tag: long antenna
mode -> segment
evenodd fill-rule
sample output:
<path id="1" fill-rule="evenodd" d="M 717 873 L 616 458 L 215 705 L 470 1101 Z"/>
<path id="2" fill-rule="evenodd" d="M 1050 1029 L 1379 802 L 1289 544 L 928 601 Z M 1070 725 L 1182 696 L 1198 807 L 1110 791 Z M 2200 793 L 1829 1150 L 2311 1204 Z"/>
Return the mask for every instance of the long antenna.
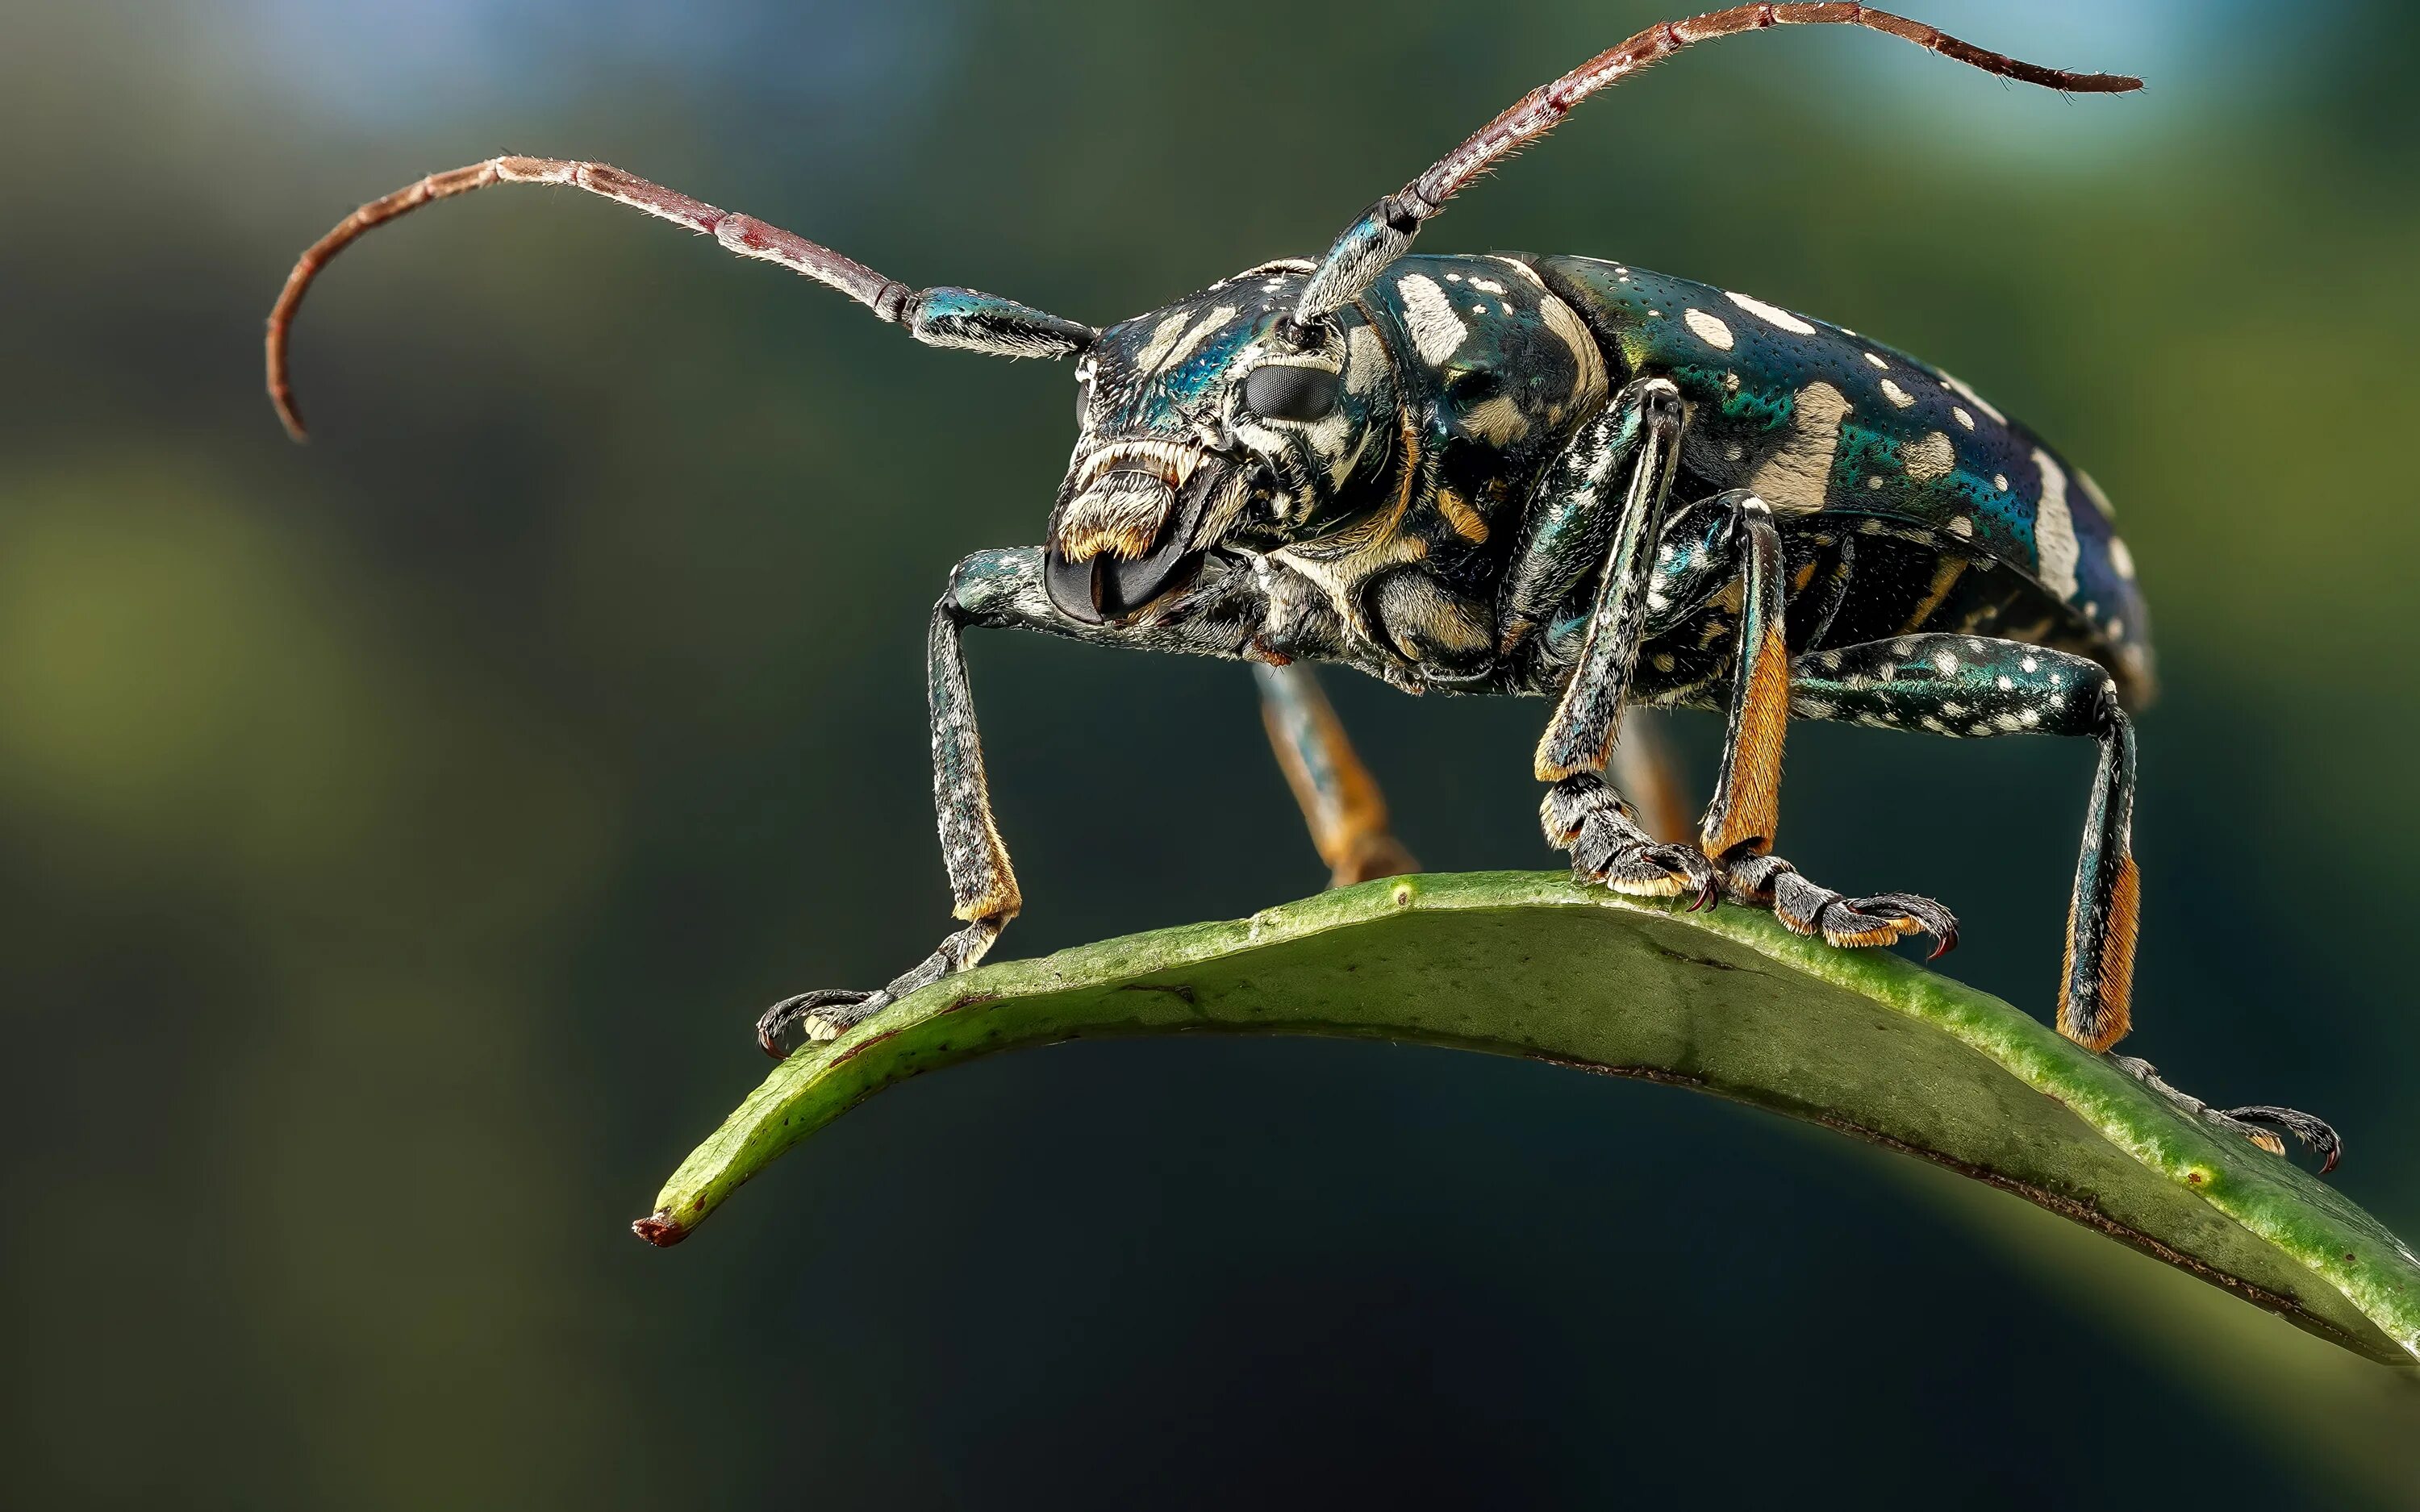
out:
<path id="1" fill-rule="evenodd" d="M 2141 80 L 2124 75 L 2071 72 L 2043 67 L 1972 45 L 1931 26 L 1859 4 L 1749 4 L 1648 28 L 1527 95 L 1394 194 L 1384 197 L 1336 239 L 1301 295 L 1294 318 L 1307 323 L 1350 301 L 1408 248 L 1420 224 L 1440 212 L 1446 202 L 1496 164 L 1551 130 L 1583 99 L 1695 43 L 1778 25 L 1847 24 L 1880 31 L 1994 75 L 2067 92 L 2118 93 L 2140 89 Z"/>
<path id="2" fill-rule="evenodd" d="M 746 215 L 729 212 L 602 163 L 513 156 L 503 156 L 427 177 L 355 209 L 300 256 L 269 316 L 265 342 L 268 391 L 288 433 L 299 442 L 307 434 L 292 396 L 287 352 L 289 328 L 306 292 L 325 264 L 365 232 L 428 204 L 499 183 L 557 185 L 580 189 L 708 236 L 737 255 L 774 262 L 841 291 L 888 322 L 903 324 L 924 344 L 1016 357 L 1063 357 L 1085 348 L 1098 333 L 1093 328 L 979 291 L 944 287 L 917 291 L 830 249 Z"/>

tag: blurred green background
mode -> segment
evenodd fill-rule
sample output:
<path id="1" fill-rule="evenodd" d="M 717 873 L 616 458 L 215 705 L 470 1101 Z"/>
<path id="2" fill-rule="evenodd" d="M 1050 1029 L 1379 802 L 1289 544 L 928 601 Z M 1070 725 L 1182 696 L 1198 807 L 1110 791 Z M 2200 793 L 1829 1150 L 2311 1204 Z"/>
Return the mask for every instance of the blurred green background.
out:
<path id="1" fill-rule="evenodd" d="M 8 1011 L 8 1499 L 23 1506 L 504 1507 L 1723 1504 L 2420 1505 L 2420 1416 L 2404 1383 L 2032 1210 L 1835 1139 L 1673 1091 L 1437 1052 L 1310 1043 L 1090 1044 L 970 1067 L 893 1091 L 788 1159 L 686 1248 L 658 1254 L 628 1234 L 664 1173 L 764 1072 L 748 1024 L 777 995 L 880 981 L 928 949 L 947 920 L 928 809 L 920 656 L 927 605 L 965 551 L 1036 540 L 1069 440 L 1067 371 L 923 350 L 831 294 L 581 195 L 499 192 L 427 212 L 356 249 L 314 295 L 295 352 L 315 444 L 287 446 L 258 391 L 259 322 L 293 255 L 358 201 L 500 149 L 600 159 L 814 236 L 911 283 L 970 283 L 1106 324 L 1270 255 L 1305 252 L 1524 89 L 1668 11 L 1668 1 L 1020 7 L 965 0 L 427 0 L 395 6 L 305 0 L 0 0 L 0 1000 Z M 2055 439 L 2113 494 L 2156 612 L 2167 695 L 2144 723 L 2146 922 L 2135 1050 L 2209 1098 L 2310 1106 L 2350 1137 L 2339 1186 L 2406 1234 L 2420 1233 L 2412 972 L 2416 502 L 2420 10 L 2396 0 L 1906 0 L 1988 47 L 2151 78 L 2146 96 L 2072 101 L 1997 84 L 1879 37 L 1801 31 L 1711 47 L 1602 99 L 1430 230 L 1428 248 L 1593 252 L 1751 290 L 1939 360 Z M 1032 903 L 1009 953 L 1254 909 L 1323 879 L 1263 744 L 1244 672 L 1005 636 L 970 642 L 1001 814 Z M 2047 1010 L 2090 750 L 1797 727 L 1785 850 L 1836 886 L 1936 893 L 1966 921 L 1956 975 Z M 1545 865 L 1527 766 L 1541 705 L 1407 699 L 1331 677 L 1417 853 L 1436 869 Z M 1702 779 L 1714 729 L 1681 729 Z"/>

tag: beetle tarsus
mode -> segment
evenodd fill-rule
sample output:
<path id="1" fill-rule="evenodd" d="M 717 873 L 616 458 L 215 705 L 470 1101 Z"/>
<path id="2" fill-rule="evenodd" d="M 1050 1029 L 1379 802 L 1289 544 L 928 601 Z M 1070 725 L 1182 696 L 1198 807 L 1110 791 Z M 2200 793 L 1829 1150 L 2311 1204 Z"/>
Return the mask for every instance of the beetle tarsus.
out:
<path id="1" fill-rule="evenodd" d="M 1656 841 L 1637 825 L 1621 797 L 1602 779 L 1590 774 L 1578 774 L 1555 783 L 1541 808 L 1542 824 L 1550 844 L 1569 852 L 1575 882 L 1603 885 L 1629 896 L 1701 898 L 1717 880 L 1714 865 L 1694 847 Z"/>
<path id="2" fill-rule="evenodd" d="M 771 1006 L 757 1019 L 756 1031 L 759 1045 L 771 1058 L 785 1059 L 791 1052 L 782 1047 L 783 1039 L 790 1029 L 803 1021 L 807 1041 L 819 1042 L 834 1040 L 843 1030 L 875 1012 L 892 999 L 887 991 L 822 990 L 792 995 Z"/>
<path id="3" fill-rule="evenodd" d="M 2109 1062 L 2195 1117 L 2283 1159 L 2288 1151 L 2271 1124 L 2291 1135 L 2320 1160 L 2319 1174 L 2326 1175 L 2340 1162 L 2345 1143 L 2331 1124 L 2312 1115 L 2291 1108 L 2261 1103 L 2220 1110 L 2175 1088 L 2161 1077 L 2152 1064 L 2139 1057 L 2109 1053 Z"/>
<path id="4" fill-rule="evenodd" d="M 1723 878 L 1725 891 L 1737 903 L 1768 908 L 1793 933 L 1823 938 L 1837 949 L 1886 945 L 1916 933 L 1931 934 L 1936 942 L 1930 960 L 1956 947 L 1959 927 L 1954 915 L 1934 900 L 1915 894 L 1896 892 L 1853 898 L 1814 884 L 1785 860 L 1769 855 L 1745 855 L 1727 864 Z"/>

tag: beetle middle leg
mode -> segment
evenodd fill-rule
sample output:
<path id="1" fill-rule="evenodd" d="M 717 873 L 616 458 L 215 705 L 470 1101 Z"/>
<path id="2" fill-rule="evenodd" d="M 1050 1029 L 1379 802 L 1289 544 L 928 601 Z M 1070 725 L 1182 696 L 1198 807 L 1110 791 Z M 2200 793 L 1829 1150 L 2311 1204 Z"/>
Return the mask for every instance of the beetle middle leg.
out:
<path id="1" fill-rule="evenodd" d="M 1375 781 L 1357 753 L 1311 668 L 1296 661 L 1282 666 L 1262 663 L 1254 665 L 1264 725 L 1274 751 L 1301 809 L 1321 858 L 1329 866 L 1333 887 L 1419 871 L 1419 864 L 1389 830 L 1386 803 Z"/>
<path id="2" fill-rule="evenodd" d="M 1771 853 L 1778 823 L 1778 791 L 1787 724 L 1791 716 L 1792 671 L 1784 628 L 1787 595 L 1783 545 L 1770 506 L 1750 489 L 1734 489 L 1695 503 L 1674 516 L 1658 548 L 1648 627 L 1651 637 L 1689 620 L 1723 592 L 1736 593 L 1736 622 L 1727 727 L 1716 789 L 1699 825 L 1699 842 L 1732 900 L 1773 908 L 1789 927 L 1844 949 L 1886 944 L 1912 933 L 1930 933 L 1938 942 L 1935 956 L 1955 946 L 1955 917 L 1931 899 L 1897 891 L 1855 898 L 1818 887 Z"/>

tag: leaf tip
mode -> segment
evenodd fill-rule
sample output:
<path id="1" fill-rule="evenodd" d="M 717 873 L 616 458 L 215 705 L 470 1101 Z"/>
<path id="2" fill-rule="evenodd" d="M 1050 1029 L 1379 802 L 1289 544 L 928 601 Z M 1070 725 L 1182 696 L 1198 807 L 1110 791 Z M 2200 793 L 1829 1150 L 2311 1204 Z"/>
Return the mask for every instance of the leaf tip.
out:
<path id="1" fill-rule="evenodd" d="M 668 1209 L 659 1211 L 631 1223 L 632 1231 L 647 1242 L 659 1248 L 668 1248 L 678 1243 L 689 1236 L 690 1229 L 674 1218 Z"/>

